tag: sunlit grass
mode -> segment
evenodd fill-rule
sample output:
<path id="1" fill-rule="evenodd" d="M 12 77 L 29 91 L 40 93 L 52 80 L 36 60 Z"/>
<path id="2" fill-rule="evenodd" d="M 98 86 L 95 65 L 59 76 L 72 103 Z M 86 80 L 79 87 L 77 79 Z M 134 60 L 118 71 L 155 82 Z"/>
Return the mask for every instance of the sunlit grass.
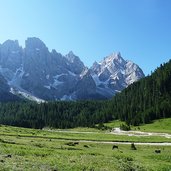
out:
<path id="1" fill-rule="evenodd" d="M 164 119 L 155 120 L 151 123 L 150 124 L 146 124 L 138 126 L 131 126 L 131 130 L 135 130 L 147 132 L 152 132 L 167 133 L 171 133 L 171 118 L 168 118 Z M 113 128 L 120 127 L 121 124 L 124 124 L 124 122 L 117 120 L 115 120 L 108 123 L 105 123 L 104 125 L 111 129 Z"/>
<path id="2" fill-rule="evenodd" d="M 12 137 L 8 137 L 4 140 L 16 142 L 13 144 L 0 143 L 0 153 L 1 151 L 0 160 L 0 167 L 6 170 L 55 170 L 110 170 L 147 170 L 161 170 L 165 168 L 171 168 L 171 147 L 164 147 L 164 149 L 160 147 L 142 146 L 138 146 L 136 151 L 131 150 L 129 145 L 118 145 L 120 149 L 112 150 L 112 145 L 108 144 L 82 143 L 84 142 L 79 143 L 78 145 L 72 146 L 67 145 L 66 141 L 51 140 L 43 139 L 17 138 Z M 159 148 L 161 148 L 162 152 L 161 154 L 155 154 L 154 151 Z M 11 157 L 7 157 L 10 153 Z M 158 161 L 157 163 L 154 161 Z"/>
<path id="3" fill-rule="evenodd" d="M 89 133 L 83 132 L 85 133 L 80 132 L 77 130 L 79 132 L 77 132 L 61 130 L 63 132 L 59 132 L 55 130 L 48 131 L 46 130 L 39 130 L 20 128 L 8 126 L 1 126 L 0 129 L 0 135 L 5 136 L 3 135 L 14 136 L 29 138 L 37 138 L 42 139 L 40 138 L 49 139 L 68 140 L 82 140 L 101 141 L 109 141 L 113 142 L 117 141 L 128 142 L 171 142 L 171 139 L 165 138 L 166 137 L 152 136 L 153 137 L 149 136 L 144 137 L 121 135 L 115 135 L 108 132 L 101 131 L 97 132 Z"/>
<path id="4" fill-rule="evenodd" d="M 120 127 L 121 124 L 124 124 L 124 122 L 117 120 L 115 120 L 104 124 L 106 127 L 107 125 L 107 127 L 112 129 L 113 128 Z"/>
<path id="5" fill-rule="evenodd" d="M 12 170 L 17 171 L 26 170 L 38 171 L 36 170 L 49 171 L 53 171 L 58 170 L 65 171 L 76 170 L 80 171 L 85 170 L 90 171 L 124 171 L 135 170 L 139 171 L 148 170 L 156 171 L 165 170 L 171 170 L 171 146 L 162 147 L 164 146 L 150 146 L 136 145 L 137 150 L 131 150 L 130 145 L 118 145 L 118 149 L 112 150 L 112 144 L 107 144 L 91 142 L 79 142 L 80 139 L 99 141 L 132 141 L 136 142 L 140 141 L 145 142 L 149 142 L 153 141 L 158 142 L 166 141 L 167 139 L 159 137 L 145 137 L 141 138 L 139 137 L 119 136 L 108 134 L 104 132 L 84 133 L 52 132 L 41 130 L 30 129 L 13 127 L 9 126 L 0 126 L 0 170 L 10 171 Z M 155 151 L 156 149 L 160 149 L 161 153 L 156 155 Z M 79 128 L 75 129 L 79 132 Z"/>
<path id="6" fill-rule="evenodd" d="M 140 124 L 139 128 L 137 127 L 133 127 L 134 130 L 135 128 L 141 130 L 141 131 L 150 132 L 160 132 L 167 133 L 171 133 L 171 118 L 166 118 L 168 119 L 162 119 L 156 120 L 149 124 L 141 125 Z"/>

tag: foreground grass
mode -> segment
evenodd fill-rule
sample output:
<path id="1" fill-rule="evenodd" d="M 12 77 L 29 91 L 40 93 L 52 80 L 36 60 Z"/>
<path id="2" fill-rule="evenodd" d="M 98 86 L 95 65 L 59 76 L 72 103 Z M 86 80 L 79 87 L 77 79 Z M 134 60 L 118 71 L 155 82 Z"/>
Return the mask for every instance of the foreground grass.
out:
<path id="1" fill-rule="evenodd" d="M 70 171 L 74 170 L 87 171 L 135 171 L 133 170 L 140 171 L 158 171 L 163 170 L 167 171 L 171 170 L 171 147 L 151 146 L 136 146 L 138 150 L 131 150 L 129 145 L 118 145 L 119 149 L 112 150 L 112 144 L 105 144 L 89 142 L 78 142 L 79 139 L 102 141 L 107 140 L 114 141 L 118 140 L 127 141 L 132 141 L 132 137 L 124 136 L 116 136 L 102 132 L 86 133 L 52 132 L 39 130 L 20 128 L 8 126 L 0 126 L 0 170 L 9 171 L 13 170 L 16 171 L 30 170 L 35 171 L 41 170 L 42 171 Z M 142 141 L 146 142 L 153 141 L 162 141 L 161 137 L 156 137 L 150 141 L 150 137 L 144 139 L 140 139 L 137 137 L 133 137 L 135 142 Z M 156 149 L 160 149 L 161 153 L 156 155 L 155 151 Z M 162 140 L 165 141 L 166 139 Z"/>
<path id="2" fill-rule="evenodd" d="M 138 146 L 136 151 L 131 150 L 129 145 L 119 145 L 119 150 L 112 150 L 112 145 L 106 144 L 82 143 L 73 146 L 72 143 L 67 143 L 70 141 L 62 141 L 46 139 L 11 137 L 6 136 L 3 140 L 1 136 L 0 151 L 0 166 L 1 170 L 48 170 L 46 171 L 53 170 L 64 170 L 68 171 L 73 170 L 83 170 L 112 171 L 119 170 L 117 171 L 148 170 L 167 170 L 171 169 L 171 148 L 169 147 L 159 148 L 162 150 L 161 154 L 155 154 L 154 151 L 160 147 L 142 146 Z"/>

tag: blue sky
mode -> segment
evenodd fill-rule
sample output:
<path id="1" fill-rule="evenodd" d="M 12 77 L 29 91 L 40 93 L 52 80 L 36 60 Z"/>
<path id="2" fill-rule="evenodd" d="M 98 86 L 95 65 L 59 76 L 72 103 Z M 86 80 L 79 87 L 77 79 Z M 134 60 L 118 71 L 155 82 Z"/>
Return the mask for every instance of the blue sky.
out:
<path id="1" fill-rule="evenodd" d="M 50 50 L 55 49 L 62 54 L 66 54 L 71 50 L 82 59 L 81 60 L 88 66 L 91 66 L 94 61 L 98 62 L 111 53 L 120 51 L 124 59 L 128 59 L 133 61 L 141 67 L 146 75 L 151 73 L 154 69 L 162 63 L 168 61 L 171 57 L 171 0 L 0 0 L 0 43 L 2 43 L 8 39 L 18 39 L 20 44 L 24 47 L 24 42 L 27 37 L 38 37 L 43 40 Z"/>

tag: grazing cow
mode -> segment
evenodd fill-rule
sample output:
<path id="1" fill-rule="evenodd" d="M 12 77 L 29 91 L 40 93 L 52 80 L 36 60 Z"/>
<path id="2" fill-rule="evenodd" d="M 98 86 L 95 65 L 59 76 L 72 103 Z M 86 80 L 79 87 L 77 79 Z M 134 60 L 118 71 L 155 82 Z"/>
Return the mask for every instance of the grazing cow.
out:
<path id="1" fill-rule="evenodd" d="M 84 147 L 89 148 L 89 146 L 88 145 L 84 145 Z"/>
<path id="2" fill-rule="evenodd" d="M 161 150 L 155 150 L 155 153 L 161 153 Z"/>
<path id="3" fill-rule="evenodd" d="M 133 142 L 131 145 L 131 150 L 137 150 L 137 149 L 134 144 Z"/>
<path id="4" fill-rule="evenodd" d="M 10 155 L 4 156 L 7 158 L 11 158 L 13 156 L 9 154 Z"/>
<path id="5" fill-rule="evenodd" d="M 117 145 L 113 145 L 112 150 L 117 149 L 118 149 L 118 146 Z"/>

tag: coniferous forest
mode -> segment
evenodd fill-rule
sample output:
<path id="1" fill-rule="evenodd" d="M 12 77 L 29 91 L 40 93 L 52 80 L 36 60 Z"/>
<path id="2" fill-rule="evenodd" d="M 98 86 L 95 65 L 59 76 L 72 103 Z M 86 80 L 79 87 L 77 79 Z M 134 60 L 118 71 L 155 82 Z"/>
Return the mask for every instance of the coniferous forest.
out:
<path id="1" fill-rule="evenodd" d="M 171 117 L 171 60 L 167 63 L 162 65 L 158 68 L 152 74 L 131 85 L 120 93 L 116 94 L 111 100 L 101 101 L 81 101 L 73 102 L 75 101 L 67 102 L 61 101 L 44 103 L 38 104 L 34 102 L 30 102 L 26 101 L 22 102 L 18 102 L 0 103 L 0 124 L 12 125 L 16 126 L 36 128 L 50 127 L 61 128 L 68 128 L 80 126 L 85 126 L 91 127 L 98 123 L 102 123 L 117 119 L 124 121 L 129 125 L 138 125 L 144 123 L 148 123 L 155 119 Z"/>
<path id="2" fill-rule="evenodd" d="M 158 68 L 152 74 L 131 85 L 127 88 L 122 91 L 122 93 L 118 94 L 113 98 L 109 108 L 112 112 L 113 116 L 121 120 L 125 121 L 129 124 L 134 125 L 138 125 L 142 123 L 148 123 L 155 119 L 170 117 L 171 117 L 171 60 L 167 63 L 162 65 Z"/>

